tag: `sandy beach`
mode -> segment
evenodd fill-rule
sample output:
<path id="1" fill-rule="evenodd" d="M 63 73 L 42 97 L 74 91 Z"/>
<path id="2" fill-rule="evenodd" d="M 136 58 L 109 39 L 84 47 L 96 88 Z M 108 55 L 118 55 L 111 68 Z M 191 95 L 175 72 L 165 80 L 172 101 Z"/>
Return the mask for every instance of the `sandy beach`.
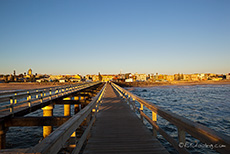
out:
<path id="1" fill-rule="evenodd" d="M 190 82 L 186 81 L 182 81 L 164 82 L 153 82 L 155 83 L 149 82 L 139 82 L 127 83 L 123 82 L 118 84 L 122 86 L 133 87 L 143 87 L 160 86 L 165 86 L 182 85 L 201 85 L 216 84 L 220 85 L 225 84 L 230 84 L 230 80 L 223 80 L 221 81 L 196 81 Z M 67 84 L 69 83 L 59 84 L 61 83 L 0 83 L 0 91 L 11 90 L 28 89 L 44 88 L 57 86 Z"/>
<path id="2" fill-rule="evenodd" d="M 216 81 L 209 80 L 207 81 L 180 81 L 164 82 L 128 82 L 116 83 L 120 85 L 120 86 L 127 87 L 145 87 L 162 86 L 172 86 L 179 85 L 177 86 L 182 85 L 190 86 L 197 85 L 219 85 L 230 84 L 230 80 L 226 80 Z"/>
<path id="3" fill-rule="evenodd" d="M 45 88 L 57 86 L 62 85 L 64 84 L 56 83 L 41 83 L 43 84 L 39 83 L 0 83 L 0 91 L 11 90 L 27 89 Z"/>

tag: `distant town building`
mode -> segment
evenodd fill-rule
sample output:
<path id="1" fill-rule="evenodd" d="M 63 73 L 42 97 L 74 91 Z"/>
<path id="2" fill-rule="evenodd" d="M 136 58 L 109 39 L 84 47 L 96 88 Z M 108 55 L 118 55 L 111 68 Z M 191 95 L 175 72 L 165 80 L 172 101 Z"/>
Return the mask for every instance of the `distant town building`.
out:
<path id="1" fill-rule="evenodd" d="M 229 80 L 230 80 L 230 73 L 227 73 L 226 75 L 226 79 Z"/>
<path id="2" fill-rule="evenodd" d="M 137 81 L 146 81 L 147 79 L 147 75 L 145 74 L 135 74 L 136 80 Z"/>
<path id="3" fill-rule="evenodd" d="M 60 78 L 59 81 L 61 83 L 65 83 L 66 82 L 66 78 Z"/>
<path id="4" fill-rule="evenodd" d="M 125 79 L 125 82 L 133 82 L 133 79 L 131 78 L 127 79 Z"/>
<path id="5" fill-rule="evenodd" d="M 12 74 L 9 75 L 7 80 L 11 82 L 14 80 L 12 79 L 14 79 Z"/>
<path id="6" fill-rule="evenodd" d="M 161 81 L 165 80 L 166 78 L 166 76 L 162 74 L 158 75 L 158 80 Z"/>
<path id="7" fill-rule="evenodd" d="M 124 82 L 125 80 L 125 75 L 123 74 L 117 74 L 119 75 L 115 75 L 113 78 L 113 81 L 118 82 Z"/>
<path id="8" fill-rule="evenodd" d="M 102 82 L 105 82 L 113 80 L 113 78 L 116 76 L 114 75 L 102 75 Z"/>
<path id="9" fill-rule="evenodd" d="M 174 75 L 167 75 L 166 80 L 169 81 L 174 81 Z"/>
<path id="10" fill-rule="evenodd" d="M 32 75 L 32 70 L 31 67 L 28 71 L 28 75 Z"/>
<path id="11" fill-rule="evenodd" d="M 194 81 L 199 81 L 199 79 L 198 74 L 192 74 L 191 76 L 191 80 Z"/>
<path id="12" fill-rule="evenodd" d="M 191 74 L 183 74 L 183 80 L 186 81 L 191 81 L 191 77 L 192 79 Z"/>
<path id="13" fill-rule="evenodd" d="M 92 78 L 93 81 L 99 81 L 99 76 L 97 75 L 93 75 Z"/>

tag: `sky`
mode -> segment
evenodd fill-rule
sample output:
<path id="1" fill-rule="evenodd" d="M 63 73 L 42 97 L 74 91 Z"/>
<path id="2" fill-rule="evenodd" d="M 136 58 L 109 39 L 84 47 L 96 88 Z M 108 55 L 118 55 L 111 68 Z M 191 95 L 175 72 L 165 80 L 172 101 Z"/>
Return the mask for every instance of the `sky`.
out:
<path id="1" fill-rule="evenodd" d="M 44 74 L 80 74 L 84 75 L 89 74 L 114 74 L 131 72 L 132 73 L 160 73 L 164 74 L 185 73 L 230 73 L 230 0 L 0 0 L 0 74 L 12 74 L 15 69 L 17 74 L 25 72 L 32 67 L 33 73 Z"/>

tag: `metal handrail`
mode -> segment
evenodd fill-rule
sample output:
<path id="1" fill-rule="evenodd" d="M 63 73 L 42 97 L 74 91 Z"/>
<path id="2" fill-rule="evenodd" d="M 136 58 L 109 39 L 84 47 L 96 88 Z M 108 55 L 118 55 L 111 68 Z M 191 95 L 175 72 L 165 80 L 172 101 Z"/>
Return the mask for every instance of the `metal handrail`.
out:
<path id="1" fill-rule="evenodd" d="M 214 149 L 215 150 L 221 153 L 224 153 L 229 154 L 230 152 L 230 137 L 226 135 L 224 135 L 209 128 L 205 126 L 192 121 L 169 111 L 164 110 L 164 109 L 153 104 L 131 93 L 117 85 L 113 83 L 112 82 L 112 86 L 115 88 L 119 95 L 125 99 L 132 104 L 136 101 L 140 104 L 140 108 L 134 107 L 135 110 L 138 110 L 142 119 L 145 118 L 153 127 L 153 131 L 155 130 L 159 132 L 166 140 L 172 144 L 175 149 L 181 153 L 190 153 L 184 148 L 179 147 L 179 143 L 175 140 L 162 129 L 157 125 L 157 121 L 155 117 L 156 117 L 157 114 L 163 118 L 176 126 L 178 131 L 178 136 L 179 142 L 185 142 L 186 138 L 185 132 L 189 133 L 190 135 L 204 143 L 208 144 L 212 144 Z M 147 108 L 152 111 L 152 115 L 154 115 L 152 119 L 145 115 L 143 111 L 143 105 Z M 215 145 L 222 145 L 225 147 L 221 148 L 215 148 Z"/>

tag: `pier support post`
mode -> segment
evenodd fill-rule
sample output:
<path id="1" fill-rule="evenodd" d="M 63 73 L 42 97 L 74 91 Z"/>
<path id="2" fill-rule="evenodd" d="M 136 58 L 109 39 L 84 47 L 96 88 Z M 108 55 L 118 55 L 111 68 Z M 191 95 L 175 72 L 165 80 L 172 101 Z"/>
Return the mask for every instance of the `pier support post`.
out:
<path id="1" fill-rule="evenodd" d="M 0 149 L 4 149 L 5 148 L 6 140 L 6 133 L 7 129 L 5 128 L 4 123 L 0 123 Z"/>
<path id="2" fill-rule="evenodd" d="M 65 104 L 64 107 L 64 116 L 71 116 L 71 105 L 69 104 Z"/>
<path id="3" fill-rule="evenodd" d="M 84 104 L 82 101 L 81 104 L 81 108 L 82 110 L 85 106 L 85 101 Z M 85 97 L 81 96 L 80 99 L 81 100 L 85 100 Z"/>
<path id="4" fill-rule="evenodd" d="M 75 104 L 74 107 L 74 114 L 78 113 L 80 111 L 79 104 Z M 80 97 L 75 96 L 74 99 L 75 100 L 80 100 Z"/>
<path id="5" fill-rule="evenodd" d="M 43 108 L 42 107 L 43 112 L 43 116 L 53 116 L 53 105 L 49 105 L 47 106 Z M 43 126 L 43 136 L 44 138 L 48 136 L 50 133 L 51 135 L 52 129 L 53 131 L 53 126 Z"/>
<path id="6" fill-rule="evenodd" d="M 80 111 L 79 104 L 75 104 L 74 107 L 74 114 L 78 113 Z"/>

